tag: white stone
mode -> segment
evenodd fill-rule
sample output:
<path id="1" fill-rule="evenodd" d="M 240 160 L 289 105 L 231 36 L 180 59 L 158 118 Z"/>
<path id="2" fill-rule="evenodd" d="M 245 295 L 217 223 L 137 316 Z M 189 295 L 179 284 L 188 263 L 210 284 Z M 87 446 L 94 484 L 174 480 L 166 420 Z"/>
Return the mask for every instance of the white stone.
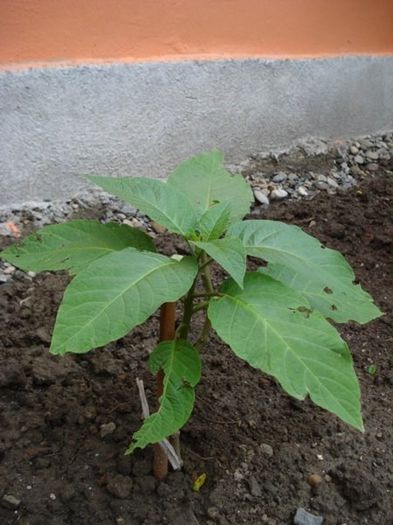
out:
<path id="1" fill-rule="evenodd" d="M 11 266 L 7 266 L 3 271 L 4 274 L 9 275 L 15 272 L 16 268 L 14 266 L 10 265 Z"/>
<path id="2" fill-rule="evenodd" d="M 265 193 L 260 190 L 254 190 L 254 196 L 257 201 L 261 204 L 268 206 L 270 203 L 269 199 Z"/>
<path id="3" fill-rule="evenodd" d="M 306 197 L 304 196 L 308 196 L 308 191 L 302 186 L 300 186 L 297 190 L 297 191 L 299 194 L 299 195 Z"/>
<path id="4" fill-rule="evenodd" d="M 271 193 L 270 195 L 271 199 L 280 200 L 285 198 L 288 197 L 288 193 L 286 190 L 282 189 L 274 189 Z"/>

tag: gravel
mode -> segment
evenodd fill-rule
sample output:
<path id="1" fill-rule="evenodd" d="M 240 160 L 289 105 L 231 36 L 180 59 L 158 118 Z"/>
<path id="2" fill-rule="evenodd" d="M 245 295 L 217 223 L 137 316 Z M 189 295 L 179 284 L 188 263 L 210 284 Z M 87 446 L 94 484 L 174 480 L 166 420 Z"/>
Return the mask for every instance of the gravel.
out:
<path id="1" fill-rule="evenodd" d="M 350 191 L 364 178 L 377 175 L 382 171 L 393 175 L 393 132 L 381 135 L 343 142 L 331 142 L 314 139 L 306 143 L 299 144 L 288 151 L 263 153 L 252 156 L 247 163 L 243 163 L 241 172 L 253 187 L 256 205 L 267 206 L 267 201 L 289 199 L 313 199 L 318 192 L 324 192 L 333 195 L 339 192 Z"/>
<path id="2" fill-rule="evenodd" d="M 250 184 L 254 192 L 255 206 L 268 207 L 272 201 L 311 199 L 321 192 L 333 195 L 340 192 L 353 191 L 362 179 L 377 176 L 381 172 L 393 175 L 393 132 L 375 136 L 341 142 L 331 142 L 319 139 L 306 140 L 285 151 L 264 152 L 254 155 L 237 167 L 231 166 L 231 171 L 241 173 Z M 143 215 L 130 205 L 94 187 L 63 202 L 56 201 L 30 202 L 17 206 L 0 208 L 0 237 L 5 237 L 13 241 L 48 224 L 59 223 L 75 217 L 92 216 L 92 209 L 102 222 L 114 221 L 145 230 L 153 237 L 163 230 L 159 225 L 152 223 Z M 32 280 L 35 276 L 34 272 L 23 272 L 0 260 L 0 286 L 6 286 L 10 280 Z"/>

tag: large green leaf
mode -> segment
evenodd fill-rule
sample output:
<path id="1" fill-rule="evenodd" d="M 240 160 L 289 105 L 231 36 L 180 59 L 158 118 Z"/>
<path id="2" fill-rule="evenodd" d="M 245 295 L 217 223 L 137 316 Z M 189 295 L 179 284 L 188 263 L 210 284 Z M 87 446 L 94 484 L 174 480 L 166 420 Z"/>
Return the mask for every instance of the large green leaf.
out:
<path id="1" fill-rule="evenodd" d="M 180 164 L 168 178 L 168 185 L 172 186 L 186 194 L 190 200 L 199 211 L 199 215 L 203 214 L 207 209 L 216 203 L 221 202 L 230 202 L 230 210 L 231 221 L 238 220 L 247 214 L 253 201 L 253 195 L 250 187 L 240 175 L 232 176 L 222 165 L 223 155 L 220 151 L 214 150 L 211 152 L 200 154 Z"/>
<path id="2" fill-rule="evenodd" d="M 352 269 L 343 256 L 337 251 L 326 248 L 315 238 L 307 234 L 298 227 L 285 224 L 277 221 L 259 220 L 250 220 L 232 225 L 229 229 L 227 235 L 240 237 L 248 255 L 258 257 L 271 263 L 268 268 L 261 270 L 302 293 L 308 298 L 312 306 L 320 311 L 327 317 L 338 322 L 353 320 L 363 324 L 381 315 L 380 311 L 373 303 L 371 296 L 358 285 L 354 284 L 355 275 Z"/>
<path id="3" fill-rule="evenodd" d="M 52 339 L 51 352 L 55 354 L 63 354 L 68 352 L 83 353 L 124 336 L 128 332 L 137 325 L 145 321 L 162 303 L 174 301 L 185 294 L 191 286 L 197 272 L 197 264 L 194 258 L 184 257 L 180 262 L 162 255 L 148 252 L 140 252 L 132 248 L 127 248 L 121 251 L 114 252 L 94 262 L 76 276 L 67 289 L 59 309 Z"/>
<path id="4" fill-rule="evenodd" d="M 201 237 L 203 241 L 209 241 L 220 238 L 228 227 L 230 222 L 230 211 L 231 207 L 229 202 L 224 202 L 215 205 L 208 209 L 202 216 L 199 222 L 199 229 Z"/>
<path id="5" fill-rule="evenodd" d="M 316 404 L 334 413 L 344 421 L 358 429 L 363 429 L 360 405 L 360 391 L 348 348 L 337 332 L 319 312 L 312 311 L 307 301 L 298 293 L 268 276 L 258 273 L 247 273 L 242 291 L 232 279 L 226 282 L 222 289 L 224 296 L 209 303 L 208 315 L 213 327 L 224 341 L 229 344 L 235 353 L 251 365 L 275 377 L 286 391 L 295 398 L 302 399 L 308 394 Z"/>
<path id="6" fill-rule="evenodd" d="M 100 186 L 106 191 L 115 195 L 125 201 L 130 203 L 152 219 L 172 232 L 180 234 L 187 237 L 191 233 L 195 227 L 197 219 L 192 205 L 185 194 L 173 187 L 162 181 L 153 179 L 138 177 L 128 177 L 120 178 L 89 176 L 89 180 Z"/>
<path id="7" fill-rule="evenodd" d="M 203 250 L 212 258 L 221 265 L 238 284 L 241 287 L 243 287 L 243 280 L 246 269 L 246 253 L 241 241 L 237 238 L 225 238 L 210 241 L 208 242 L 193 242 L 196 246 Z"/>
<path id="8" fill-rule="evenodd" d="M 139 250 L 155 251 L 154 244 L 151 238 L 143 231 L 124 225 L 113 223 L 103 224 L 93 220 L 77 220 L 61 224 L 46 226 L 28 237 L 20 244 L 13 245 L 0 253 L 1 257 L 18 267 L 26 271 L 51 271 L 67 269 L 74 273 L 79 271 L 95 260 L 117 250 L 121 250 L 128 247 L 133 247 Z"/>
<path id="9" fill-rule="evenodd" d="M 137 448 L 143 448 L 150 444 L 159 442 L 182 428 L 189 418 L 192 412 L 195 396 L 195 387 L 200 380 L 201 370 L 201 364 L 198 352 L 190 343 L 184 340 L 162 342 L 158 345 L 150 356 L 149 365 L 151 370 L 155 375 L 161 368 L 164 373 L 163 393 L 161 397 L 159 410 L 148 417 L 144 422 L 141 428 L 133 436 L 133 440 L 126 452 L 131 453 Z"/>

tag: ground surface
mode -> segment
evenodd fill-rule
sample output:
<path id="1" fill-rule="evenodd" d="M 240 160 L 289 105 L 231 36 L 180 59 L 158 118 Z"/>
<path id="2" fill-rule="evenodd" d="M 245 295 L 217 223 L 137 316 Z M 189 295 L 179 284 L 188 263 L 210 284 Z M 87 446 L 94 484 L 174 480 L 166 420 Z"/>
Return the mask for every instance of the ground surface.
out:
<path id="1" fill-rule="evenodd" d="M 30 525 L 171 524 L 253 524 L 284 525 L 292 523 L 296 508 L 303 507 L 323 517 L 325 525 L 393 525 L 393 271 L 393 179 L 381 174 L 365 180 L 360 187 L 337 196 L 319 195 L 310 201 L 280 202 L 268 208 L 254 210 L 253 216 L 283 220 L 299 225 L 328 245 L 341 250 L 354 267 L 360 282 L 371 292 L 386 315 L 368 326 L 347 325 L 340 330 L 351 347 L 362 388 L 366 432 L 361 434 L 340 423 L 336 418 L 307 402 L 296 402 L 283 393 L 274 381 L 240 361 L 214 336 L 204 351 L 203 378 L 197 390 L 197 402 L 193 417 L 182 434 L 185 469 L 158 485 L 150 474 L 151 449 L 130 456 L 122 456 L 132 433 L 140 424 L 140 409 L 135 377 L 144 378 L 148 396 L 152 401 L 153 384 L 146 367 L 147 358 L 157 339 L 157 317 L 118 342 L 83 356 L 56 358 L 47 354 L 51 330 L 67 279 L 65 275 L 44 274 L 30 279 L 17 272 L 12 280 L 0 286 L 0 500 L 0 523 Z M 205 471 L 208 481 L 198 494 L 191 491 L 193 477 Z M 321 475 L 322 482 L 313 489 L 307 481 L 309 474 Z M 376 365 L 376 374 L 371 374 L 370 365 Z M 165 236 L 159 242 L 165 246 Z"/>

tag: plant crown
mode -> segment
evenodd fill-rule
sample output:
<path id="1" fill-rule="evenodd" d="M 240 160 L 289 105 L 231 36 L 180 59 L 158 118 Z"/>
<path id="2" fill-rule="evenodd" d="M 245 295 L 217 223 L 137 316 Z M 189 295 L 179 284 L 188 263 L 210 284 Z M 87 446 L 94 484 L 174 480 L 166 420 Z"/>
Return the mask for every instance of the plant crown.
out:
<path id="1" fill-rule="evenodd" d="M 153 239 L 142 230 L 115 223 L 104 224 L 91 220 L 78 220 L 44 227 L 20 243 L 1 252 L 2 258 L 26 271 L 68 270 L 73 277 L 66 290 L 57 314 L 50 350 L 51 354 L 83 353 L 123 337 L 136 326 L 144 322 L 164 303 L 183 300 L 184 316 L 177 330 L 175 340 L 161 342 L 150 355 L 149 365 L 152 372 L 164 371 L 164 383 L 159 409 L 147 418 L 133 437 L 128 452 L 162 440 L 180 429 L 189 419 L 194 405 L 195 389 L 201 374 L 200 350 L 211 326 L 238 357 L 277 380 L 285 391 L 296 399 L 303 399 L 308 395 L 319 406 L 328 410 L 356 429 L 363 430 L 359 386 L 348 347 L 329 320 L 339 323 L 350 321 L 365 323 L 381 315 L 369 294 L 354 282 L 355 277 L 352 269 L 340 253 L 326 247 L 298 227 L 271 220 L 241 220 L 249 211 L 254 194 L 241 176 L 232 176 L 223 166 L 221 152 L 214 150 L 182 162 L 165 181 L 135 177 L 116 178 L 90 176 L 90 180 L 105 190 L 130 203 L 169 231 L 185 238 L 189 254 L 169 257 L 156 253 Z M 205 313 L 205 323 L 201 336 L 193 345 L 188 336 L 192 316 L 197 310 Z M 211 262 L 217 262 L 229 276 L 218 289 L 214 288 L 210 276 Z M 252 272 L 246 271 L 247 255 L 260 259 L 267 264 Z"/>

